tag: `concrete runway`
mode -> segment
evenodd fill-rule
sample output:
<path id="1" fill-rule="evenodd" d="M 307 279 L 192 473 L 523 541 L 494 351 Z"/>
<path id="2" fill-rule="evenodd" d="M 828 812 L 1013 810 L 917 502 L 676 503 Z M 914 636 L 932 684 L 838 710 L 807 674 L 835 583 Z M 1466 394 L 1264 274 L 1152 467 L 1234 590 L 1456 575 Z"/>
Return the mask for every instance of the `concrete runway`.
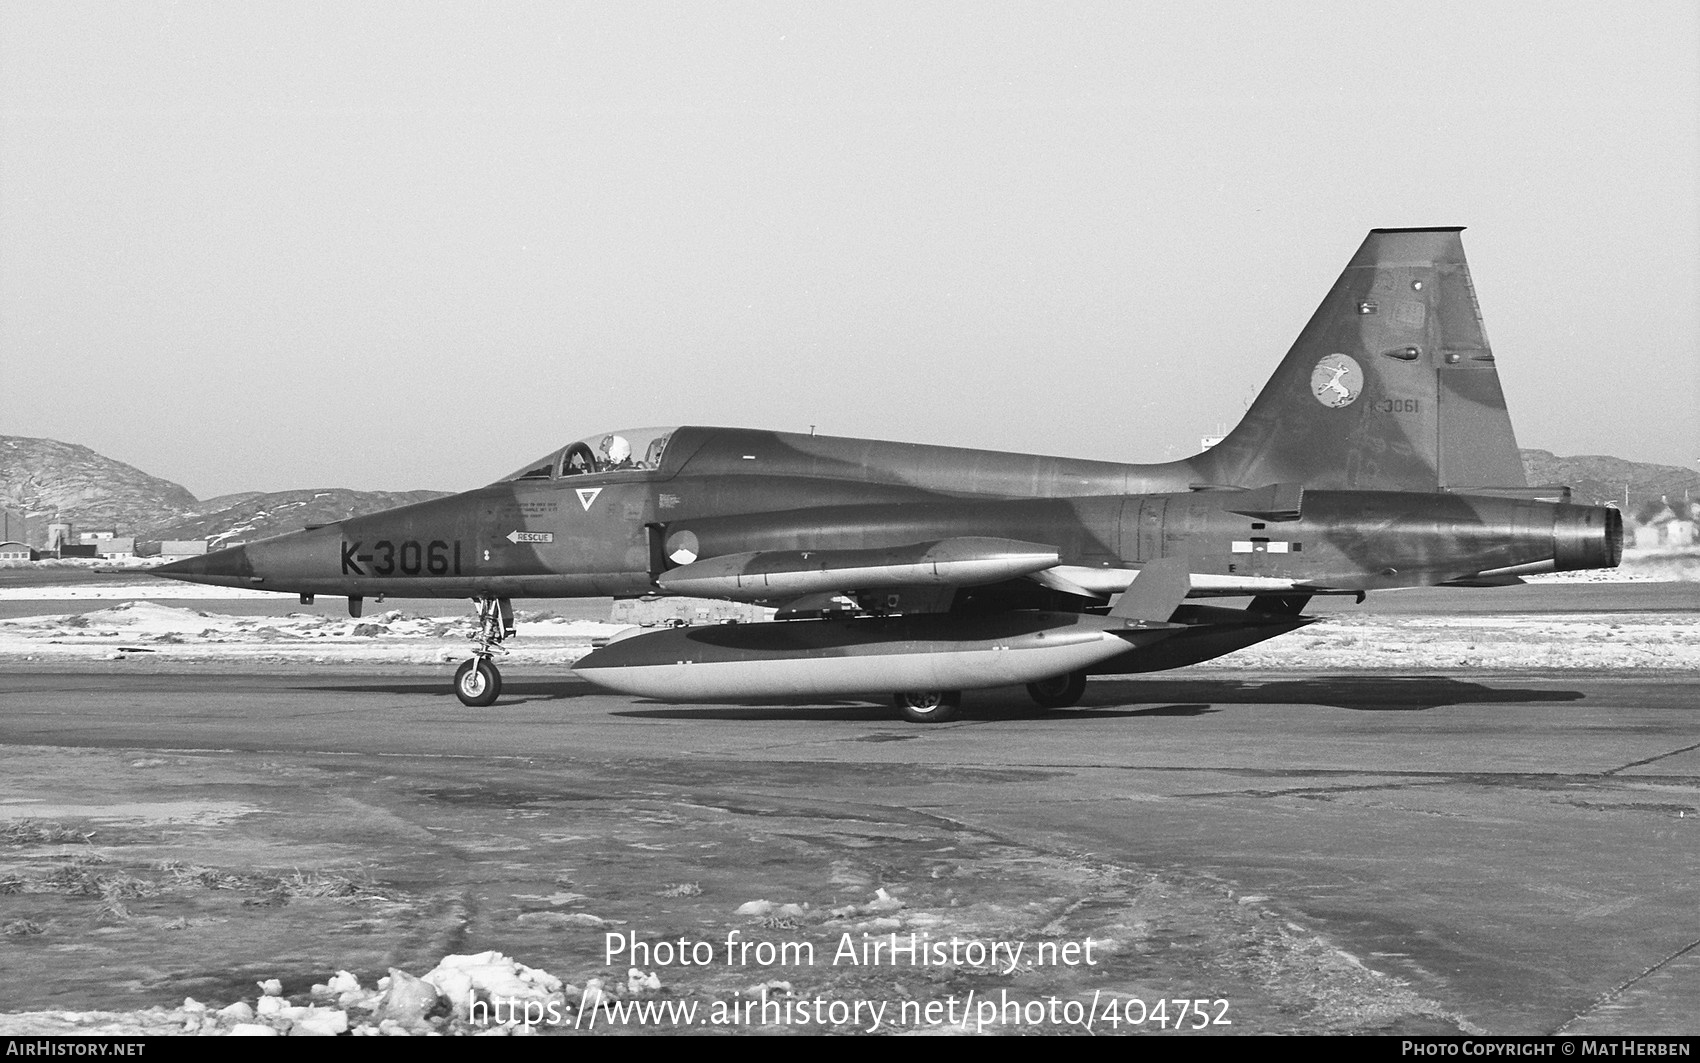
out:
<path id="1" fill-rule="evenodd" d="M 1477 1029 L 1503 1033 L 1691 1033 L 1700 1024 L 1700 678 L 1587 674 L 1315 675 L 1194 669 L 1153 678 L 1093 680 L 1081 708 L 1043 714 L 1014 691 L 970 696 L 971 718 L 940 727 L 908 726 L 882 705 L 853 701 L 805 708 L 661 705 L 601 693 L 559 672 L 510 673 L 497 707 L 467 710 L 450 695 L 443 675 L 146 673 L 121 665 L 73 674 L 0 673 L 0 756 L 16 764 L 46 748 L 101 760 L 97 751 L 189 750 L 125 793 L 189 793 L 208 772 L 271 774 L 265 796 L 245 795 L 250 806 L 302 808 L 323 787 L 428 828 L 443 822 L 442 793 L 470 794 L 518 840 L 500 854 L 514 881 L 534 879 L 526 862 L 568 858 L 533 846 L 522 820 L 590 790 L 604 803 L 680 808 L 758 806 L 767 817 L 809 808 L 857 821 L 868 836 L 941 824 L 1038 859 L 1160 875 L 1169 885 L 1255 907 L 1352 955 Z M 0 990 L 9 1010 L 89 1001 L 92 984 L 30 975 L 28 963 Z M 744 854 L 750 897 L 807 887 L 801 865 Z M 1250 990 L 1237 1032 L 1293 1031 L 1274 993 Z M 1180 971 L 1230 971 L 1236 939 L 1208 936 Z M 17 784 L 8 800 L 42 789 L 61 802 L 77 790 L 57 767 Z M 895 841 L 881 868 L 890 882 L 927 861 Z M 184 978 L 141 982 L 180 1000 Z M 432 834 L 416 829 L 407 843 L 428 858 Z M 393 961 L 407 949 L 391 944 L 370 962 Z M 409 945 L 421 956 L 445 940 Z"/>

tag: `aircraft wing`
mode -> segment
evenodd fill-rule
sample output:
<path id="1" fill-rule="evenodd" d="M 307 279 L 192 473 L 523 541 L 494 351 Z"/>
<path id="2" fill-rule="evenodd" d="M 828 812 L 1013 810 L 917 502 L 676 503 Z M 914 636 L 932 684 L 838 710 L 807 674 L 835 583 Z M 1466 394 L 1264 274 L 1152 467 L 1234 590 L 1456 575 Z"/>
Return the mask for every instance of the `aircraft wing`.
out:
<path id="1" fill-rule="evenodd" d="M 1047 545 L 992 537 L 956 537 L 889 548 L 794 551 L 761 551 L 723 555 L 692 562 L 662 573 L 657 581 L 662 591 L 687 596 L 752 601 L 791 599 L 811 594 L 925 586 L 970 586 L 997 582 L 1038 573 L 1060 564 L 1059 550 Z"/>

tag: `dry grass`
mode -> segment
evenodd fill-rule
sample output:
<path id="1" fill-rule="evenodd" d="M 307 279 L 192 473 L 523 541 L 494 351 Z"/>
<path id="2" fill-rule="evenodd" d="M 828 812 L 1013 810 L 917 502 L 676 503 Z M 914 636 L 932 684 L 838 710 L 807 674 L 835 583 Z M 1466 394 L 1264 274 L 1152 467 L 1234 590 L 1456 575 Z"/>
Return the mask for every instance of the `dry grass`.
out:
<path id="1" fill-rule="evenodd" d="M 163 889 L 158 883 L 137 877 L 121 869 L 104 871 L 105 858 L 95 854 L 77 857 L 51 867 L 45 876 L 26 885 L 22 892 L 49 893 L 71 896 L 96 896 L 114 904 L 123 899 L 133 899 L 157 895 Z"/>
<path id="2" fill-rule="evenodd" d="M 30 820 L 0 823 L 0 844 L 19 846 L 37 844 L 59 844 L 69 842 L 79 842 L 88 843 L 94 836 L 94 832 L 77 830 L 55 823 Z"/>
<path id="3" fill-rule="evenodd" d="M 377 893 L 369 873 L 351 876 L 332 871 L 294 871 L 281 875 L 261 873 L 238 874 L 176 860 L 163 861 L 153 868 L 155 874 L 144 878 L 118 867 L 110 867 L 106 855 L 92 849 L 48 866 L 0 876 L 0 894 L 26 893 L 98 898 L 97 918 L 107 922 L 122 922 L 132 916 L 126 901 L 155 897 L 173 890 L 226 890 L 260 895 L 262 900 L 245 899 L 244 904 L 269 907 L 287 904 L 292 898 L 333 898 L 386 899 Z"/>
<path id="4" fill-rule="evenodd" d="M 298 870 L 279 879 L 279 890 L 289 897 L 352 897 L 370 893 L 370 875 L 365 876 L 366 881 L 362 882 L 336 872 L 318 871 L 304 873 Z"/>
<path id="5" fill-rule="evenodd" d="M 215 890 L 265 889 L 267 884 L 258 876 L 243 876 L 220 871 L 216 869 L 174 860 L 168 860 L 158 864 L 158 870 L 168 875 L 175 884 Z"/>
<path id="6" fill-rule="evenodd" d="M 240 874 L 169 859 L 158 865 L 158 869 L 179 885 L 212 890 L 234 890 L 269 894 L 280 899 L 295 897 L 322 898 L 376 896 L 375 887 L 369 872 L 363 870 L 353 877 L 334 871 L 303 871 L 298 868 L 283 876 L 260 873 Z"/>
<path id="7" fill-rule="evenodd" d="M 165 890 L 158 882 L 136 876 L 121 868 L 112 868 L 104 854 L 92 850 L 49 865 L 44 869 L 23 874 L 11 874 L 0 880 L 0 893 L 54 894 L 62 896 L 100 898 L 96 916 L 103 921 L 118 922 L 129 918 L 130 912 L 124 901 L 156 896 Z M 25 933 L 29 931 L 6 930 L 8 934 Z"/>

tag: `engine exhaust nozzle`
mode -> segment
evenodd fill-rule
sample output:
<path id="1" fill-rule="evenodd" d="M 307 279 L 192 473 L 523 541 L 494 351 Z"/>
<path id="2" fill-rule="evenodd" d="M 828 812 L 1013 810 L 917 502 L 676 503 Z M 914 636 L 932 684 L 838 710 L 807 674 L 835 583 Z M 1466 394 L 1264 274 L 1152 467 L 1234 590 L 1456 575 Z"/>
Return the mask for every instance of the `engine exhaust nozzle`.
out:
<path id="1" fill-rule="evenodd" d="M 1560 504 L 1555 507 L 1553 526 L 1554 544 L 1554 566 L 1556 571 L 1613 568 L 1621 563 L 1624 537 L 1622 515 L 1618 509 L 1607 507 L 1595 507 Z"/>

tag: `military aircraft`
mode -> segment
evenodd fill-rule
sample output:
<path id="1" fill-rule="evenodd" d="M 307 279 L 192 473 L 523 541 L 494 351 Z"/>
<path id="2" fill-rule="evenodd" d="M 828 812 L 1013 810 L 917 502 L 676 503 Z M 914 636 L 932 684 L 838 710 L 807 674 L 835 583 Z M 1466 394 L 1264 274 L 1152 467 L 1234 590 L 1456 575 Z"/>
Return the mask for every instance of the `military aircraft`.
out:
<path id="1" fill-rule="evenodd" d="M 1617 510 L 1569 504 L 1568 489 L 1527 485 L 1457 228 L 1372 230 L 1239 424 L 1215 447 L 1183 460 L 1143 465 L 733 428 L 634 428 L 585 436 L 481 489 L 292 533 L 160 567 L 158 574 L 197 583 L 346 596 L 353 616 L 366 596 L 472 598 L 477 618 L 476 646 L 453 680 L 466 705 L 491 705 L 502 689 L 494 657 L 513 633 L 512 599 L 532 597 L 683 595 L 774 605 L 773 621 L 630 634 L 580 659 L 575 672 L 594 685 L 647 698 L 707 700 L 890 694 L 906 718 L 925 723 L 952 718 L 963 690 L 1023 684 L 1042 706 L 1075 704 L 1090 673 L 1146 672 L 1204 661 L 1304 626 L 1309 598 L 1412 586 L 1504 586 L 1527 574 L 1616 566 L 1623 533 Z M 1250 598 L 1244 608 L 1206 604 L 1223 597 Z"/>

